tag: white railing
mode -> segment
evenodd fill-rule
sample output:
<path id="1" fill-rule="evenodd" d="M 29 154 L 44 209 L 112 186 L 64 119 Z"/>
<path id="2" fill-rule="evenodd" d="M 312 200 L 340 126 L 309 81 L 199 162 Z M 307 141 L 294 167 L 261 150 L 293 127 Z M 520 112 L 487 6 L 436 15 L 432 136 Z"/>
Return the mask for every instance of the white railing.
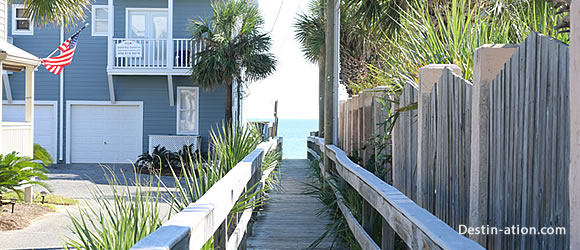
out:
<path id="1" fill-rule="evenodd" d="M 170 67 L 176 69 L 184 69 L 191 68 L 193 64 L 193 57 L 201 48 L 201 42 L 183 38 L 173 39 L 173 50 L 168 45 L 168 39 L 142 39 L 120 38 L 113 38 L 113 42 L 114 52 L 112 53 L 114 63 L 113 68 L 123 69 L 130 68 L 166 68 Z"/>
<path id="2" fill-rule="evenodd" d="M 192 145 L 191 151 L 196 151 L 201 148 L 201 136 L 187 135 L 149 135 L 149 144 L 148 151 L 151 155 L 155 146 L 160 145 L 161 147 L 165 147 L 168 151 L 177 152 L 183 149 L 184 146 L 188 146 Z"/>
<path id="3" fill-rule="evenodd" d="M 231 223 L 235 230 L 227 230 L 228 216 L 233 207 L 244 191 L 257 185 L 264 185 L 264 178 L 269 172 L 263 174 L 261 164 L 266 153 L 270 150 L 281 149 L 282 145 L 282 138 L 277 137 L 262 143 L 233 168 L 221 179 L 210 188 L 202 197 L 174 216 L 155 231 L 141 240 L 131 248 L 135 250 L 148 249 L 200 249 L 213 235 L 215 249 L 245 249 L 244 237 L 253 212 L 251 208 L 247 209 Z"/>
<path id="4" fill-rule="evenodd" d="M 32 142 L 33 132 L 31 123 L 17 122 L 2 122 L 1 125 L 0 131 L 2 134 L 2 144 L 0 148 L 2 150 L 0 153 L 5 154 L 10 153 L 14 151 L 18 152 L 20 156 L 26 156 L 33 157 L 33 147 Z"/>

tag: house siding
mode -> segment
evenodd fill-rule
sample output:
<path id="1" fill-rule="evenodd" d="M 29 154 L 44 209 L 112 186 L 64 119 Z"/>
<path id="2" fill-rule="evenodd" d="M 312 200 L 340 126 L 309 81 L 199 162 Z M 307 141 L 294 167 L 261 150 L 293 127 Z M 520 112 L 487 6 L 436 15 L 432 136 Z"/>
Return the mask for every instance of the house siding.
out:
<path id="1" fill-rule="evenodd" d="M 64 71 L 64 101 L 110 101 L 107 73 L 107 36 L 92 36 L 90 25 L 80 36 L 72 64 L 66 67 Z M 116 101 L 143 101 L 143 152 L 148 150 L 148 135 L 167 135 L 176 133 L 176 107 L 169 104 L 167 76 L 124 76 L 115 75 L 113 78 Z M 200 88 L 199 113 L 199 130 L 202 137 L 202 151 L 207 152 L 209 137 L 209 131 L 217 124 L 221 123 L 225 115 L 225 88 L 219 88 L 211 90 Z M 11 35 L 10 17 L 8 23 L 8 35 L 13 37 L 15 45 L 24 49 L 35 55 L 42 57 L 46 56 L 60 44 L 60 27 L 51 26 L 45 27 L 35 27 L 33 35 Z M 210 0 L 198 1 L 174 0 L 174 38 L 185 38 L 189 36 L 186 30 L 189 20 L 211 15 Z M 114 13 L 115 28 L 114 37 L 125 37 L 125 20 L 126 8 L 167 8 L 167 1 L 115 0 Z M 54 75 L 41 66 L 35 75 L 35 99 L 57 101 L 59 97 L 59 76 Z M 24 73 L 13 73 L 10 77 L 13 99 L 18 100 L 24 99 Z M 178 86 L 194 86 L 190 77 L 180 76 L 173 76 L 173 93 L 177 101 L 176 90 Z M 65 38 L 69 36 L 80 27 L 71 26 L 65 29 Z M 107 1 L 97 0 L 94 5 L 107 5 Z M 88 9 L 86 22 L 91 23 L 91 13 Z M 66 102 L 63 113 L 66 118 Z M 67 151 L 67 145 L 64 145 L 63 153 Z M 66 120 L 65 120 L 63 125 L 66 132 Z M 65 132 L 63 143 L 67 141 Z M 10 7 L 8 17 L 12 16 Z"/>

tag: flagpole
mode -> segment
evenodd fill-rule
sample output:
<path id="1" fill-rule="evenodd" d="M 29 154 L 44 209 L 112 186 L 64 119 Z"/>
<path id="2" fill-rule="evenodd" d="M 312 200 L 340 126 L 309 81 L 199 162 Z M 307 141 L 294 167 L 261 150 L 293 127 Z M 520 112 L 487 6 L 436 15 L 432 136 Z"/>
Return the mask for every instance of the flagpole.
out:
<path id="1" fill-rule="evenodd" d="M 84 29 L 85 28 L 90 24 L 86 23 L 85 24 L 85 25 L 79 29 L 80 30 L 76 32 L 68 38 L 66 39 L 65 40 L 65 41 L 71 38 L 77 33 Z M 46 58 L 48 58 L 55 54 L 58 50 L 59 50 L 60 44 L 53 52 L 49 54 Z M 41 64 L 42 66 L 42 63 L 38 65 L 33 69 L 36 70 Z"/>

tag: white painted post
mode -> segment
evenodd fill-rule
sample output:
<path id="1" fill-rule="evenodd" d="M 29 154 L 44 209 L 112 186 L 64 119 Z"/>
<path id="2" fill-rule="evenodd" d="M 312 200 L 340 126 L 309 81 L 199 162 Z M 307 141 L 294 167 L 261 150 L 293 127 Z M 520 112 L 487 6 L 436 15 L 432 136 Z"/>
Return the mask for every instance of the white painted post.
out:
<path id="1" fill-rule="evenodd" d="M 504 66 L 505 63 L 513 54 L 517 45 L 484 45 L 475 50 L 474 57 L 473 82 L 472 94 L 471 149 L 470 203 L 470 209 L 469 222 L 470 226 L 479 226 L 486 225 L 487 214 L 488 190 L 488 152 L 489 142 L 488 137 L 489 115 L 488 110 L 489 88 L 492 81 Z M 486 236 L 473 234 L 469 237 L 485 247 L 486 241 Z"/>
<path id="2" fill-rule="evenodd" d="M 114 7 L 113 0 L 108 0 L 108 35 L 107 40 L 108 52 L 107 69 L 112 69 L 114 65 L 115 60 L 114 47 L 115 46 L 113 41 L 114 31 Z"/>
<path id="3" fill-rule="evenodd" d="M 570 235 L 570 249 L 580 249 L 580 98 L 576 98 L 580 95 L 580 0 L 572 0 L 569 15 L 571 19 L 570 40 L 570 88 L 569 92 L 570 102 L 570 157 L 569 180 L 570 216 L 570 232 L 567 233 Z"/>
<path id="4" fill-rule="evenodd" d="M 25 152 L 22 152 L 22 155 L 32 157 L 33 155 L 34 119 L 34 74 L 35 66 L 26 66 L 25 73 L 25 122 L 30 124 L 30 131 L 28 131 L 29 134 L 28 141 L 26 144 L 28 148 Z"/>
<path id="5" fill-rule="evenodd" d="M 173 32 L 173 19 L 174 1 L 172 0 L 168 0 L 168 18 L 167 23 L 168 27 L 167 28 L 168 30 L 167 35 L 168 33 L 167 40 L 167 69 L 172 69 L 173 67 L 175 55 L 174 51 Z"/>
<path id="6" fill-rule="evenodd" d="M 430 131 L 426 124 L 427 124 L 429 117 L 426 117 L 424 113 L 429 108 L 430 98 L 430 94 L 435 83 L 439 81 L 443 71 L 446 68 L 459 75 L 461 75 L 461 70 L 457 65 L 449 64 L 430 64 L 419 69 L 419 85 L 418 108 L 418 134 L 417 165 L 417 192 L 416 197 L 418 205 L 425 208 L 424 199 L 425 196 L 423 186 L 423 170 L 428 166 L 423 166 L 422 162 L 423 152 L 427 150 L 427 144 L 425 141 Z"/>

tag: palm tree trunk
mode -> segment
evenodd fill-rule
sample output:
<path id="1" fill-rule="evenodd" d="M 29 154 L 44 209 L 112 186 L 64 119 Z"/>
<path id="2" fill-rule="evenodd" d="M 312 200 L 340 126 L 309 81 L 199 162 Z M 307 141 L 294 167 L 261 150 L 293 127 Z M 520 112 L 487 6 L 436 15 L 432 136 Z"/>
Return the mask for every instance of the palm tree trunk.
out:
<path id="1" fill-rule="evenodd" d="M 227 125 L 230 126 L 232 125 L 232 84 L 231 82 L 228 84 L 226 84 L 226 91 L 225 110 L 225 119 Z"/>

